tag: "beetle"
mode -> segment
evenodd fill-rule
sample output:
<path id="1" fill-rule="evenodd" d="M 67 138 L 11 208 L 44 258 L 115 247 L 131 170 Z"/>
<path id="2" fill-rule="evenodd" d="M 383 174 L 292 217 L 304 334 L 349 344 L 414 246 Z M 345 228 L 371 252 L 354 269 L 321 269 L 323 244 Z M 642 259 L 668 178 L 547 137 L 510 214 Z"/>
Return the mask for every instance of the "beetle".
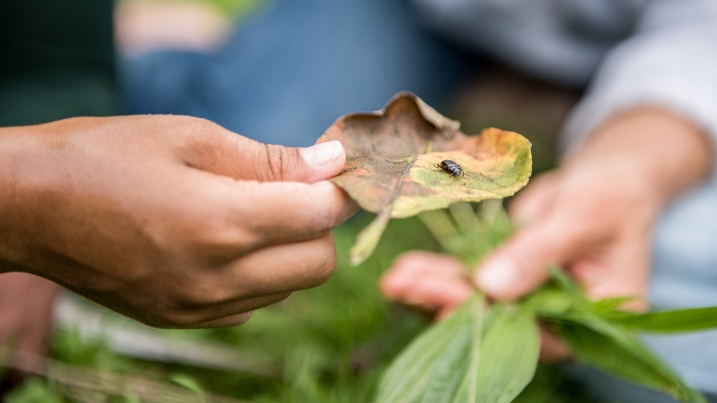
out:
<path id="1" fill-rule="evenodd" d="M 464 175 L 463 168 L 457 163 L 451 160 L 443 160 L 440 164 L 436 164 L 437 167 L 446 172 L 451 176 L 456 178 Z"/>

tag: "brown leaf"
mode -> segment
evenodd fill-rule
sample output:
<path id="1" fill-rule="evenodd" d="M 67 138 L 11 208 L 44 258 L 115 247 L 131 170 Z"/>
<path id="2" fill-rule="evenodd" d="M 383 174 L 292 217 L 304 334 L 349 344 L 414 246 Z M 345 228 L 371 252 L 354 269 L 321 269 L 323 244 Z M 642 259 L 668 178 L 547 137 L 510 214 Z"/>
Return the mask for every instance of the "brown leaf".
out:
<path id="1" fill-rule="evenodd" d="M 460 123 L 444 117 L 413 94 L 404 92 L 396 95 L 380 112 L 348 114 L 340 118 L 318 139 L 317 143 L 333 140 L 341 141 L 348 155 L 345 169 L 331 181 L 343 189 L 365 209 L 378 214 L 376 220 L 360 234 L 351 252 L 351 263 L 358 264 L 371 255 L 389 219 L 410 217 L 424 211 L 440 209 L 457 202 L 476 202 L 487 199 L 500 199 L 514 194 L 528 182 L 532 168 L 531 143 L 519 134 L 492 128 L 484 130 L 480 136 L 467 136 L 459 131 Z M 463 175 L 455 178 L 437 166 L 444 160 L 453 160 L 463 168 Z"/>

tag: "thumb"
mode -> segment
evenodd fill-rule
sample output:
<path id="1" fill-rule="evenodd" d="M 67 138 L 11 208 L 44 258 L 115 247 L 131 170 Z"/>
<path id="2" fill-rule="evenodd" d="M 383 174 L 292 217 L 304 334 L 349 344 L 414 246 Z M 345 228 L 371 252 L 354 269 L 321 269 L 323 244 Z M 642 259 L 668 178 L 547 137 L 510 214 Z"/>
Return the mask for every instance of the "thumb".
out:
<path id="1" fill-rule="evenodd" d="M 313 183 L 331 178 L 342 171 L 346 158 L 346 154 L 340 141 L 330 141 L 303 148 L 288 147 L 261 143 L 219 128 L 216 135 L 197 139 L 192 143 L 192 147 L 185 148 L 183 157 L 186 165 L 206 171 L 240 180 L 253 180 L 265 182 L 284 181 Z"/>
<path id="2" fill-rule="evenodd" d="M 287 147 L 253 142 L 250 152 L 246 153 L 242 167 L 245 172 L 244 176 L 261 181 L 287 181 L 313 183 L 331 178 L 341 172 L 345 163 L 346 155 L 342 144 L 336 140 L 318 144 L 305 148 Z"/>
<path id="3" fill-rule="evenodd" d="M 521 230 L 513 238 L 487 258 L 474 274 L 474 281 L 479 288 L 492 298 L 509 301 L 514 300 L 531 291 L 544 282 L 548 276 L 550 265 L 561 265 L 571 259 L 581 243 L 580 238 L 570 235 L 563 226 L 559 226 L 552 222 L 546 222 L 541 224 Z"/>

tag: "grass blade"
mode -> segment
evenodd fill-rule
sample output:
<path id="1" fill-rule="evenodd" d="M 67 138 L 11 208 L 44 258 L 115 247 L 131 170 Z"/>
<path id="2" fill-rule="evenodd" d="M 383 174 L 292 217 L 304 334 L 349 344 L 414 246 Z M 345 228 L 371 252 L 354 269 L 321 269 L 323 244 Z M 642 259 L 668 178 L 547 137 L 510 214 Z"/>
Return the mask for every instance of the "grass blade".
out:
<path id="1" fill-rule="evenodd" d="M 689 332 L 713 329 L 717 327 L 717 307 L 712 307 L 708 308 L 701 308 L 655 312 L 640 314 L 617 312 L 608 318 L 612 321 L 630 329 L 649 332 L 666 333 Z"/>

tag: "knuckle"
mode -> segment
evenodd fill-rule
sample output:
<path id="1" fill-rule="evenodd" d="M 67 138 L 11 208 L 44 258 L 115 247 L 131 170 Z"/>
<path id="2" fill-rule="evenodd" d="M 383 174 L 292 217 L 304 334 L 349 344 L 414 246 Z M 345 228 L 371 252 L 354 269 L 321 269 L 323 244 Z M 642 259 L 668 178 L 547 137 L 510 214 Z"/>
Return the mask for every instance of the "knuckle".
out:
<path id="1" fill-rule="evenodd" d="M 183 127 L 185 127 L 189 132 L 202 133 L 212 133 L 222 129 L 219 125 L 213 122 L 203 118 L 189 117 L 184 117 L 183 116 L 184 120 L 179 120 L 177 123 Z"/>
<path id="2" fill-rule="evenodd" d="M 226 134 L 226 130 L 217 124 L 206 119 L 183 116 L 172 116 L 170 130 L 165 130 L 166 134 L 171 135 L 175 144 L 188 155 L 195 155 L 198 157 L 211 157 L 218 144 L 217 138 Z"/>
<path id="3" fill-rule="evenodd" d="M 166 133 L 172 136 L 189 137 L 194 137 L 216 131 L 220 126 L 206 119 L 187 116 L 173 115 L 163 115 L 158 119 L 161 119 L 161 124 L 167 129 Z"/>
<path id="4" fill-rule="evenodd" d="M 283 181 L 287 177 L 287 173 L 293 169 L 295 164 L 291 154 L 291 149 L 277 145 L 266 144 L 268 145 L 264 145 L 264 150 L 266 162 L 266 180 L 273 181 Z"/>
<path id="5" fill-rule="evenodd" d="M 238 251 L 243 250 L 249 239 L 250 235 L 240 227 L 226 223 L 213 223 L 205 226 L 198 238 L 198 243 L 203 254 L 208 255 L 214 255 L 223 256 L 228 254 L 233 255 L 238 253 Z"/>
<path id="6" fill-rule="evenodd" d="M 203 212 L 195 214 L 191 222 L 187 223 L 188 229 L 185 233 L 192 234 L 189 240 L 189 251 L 196 261 L 211 264 L 217 264 L 229 258 L 236 257 L 247 251 L 256 236 L 244 226 L 237 223 L 235 219 L 227 212 L 211 211 L 213 212 Z"/>

